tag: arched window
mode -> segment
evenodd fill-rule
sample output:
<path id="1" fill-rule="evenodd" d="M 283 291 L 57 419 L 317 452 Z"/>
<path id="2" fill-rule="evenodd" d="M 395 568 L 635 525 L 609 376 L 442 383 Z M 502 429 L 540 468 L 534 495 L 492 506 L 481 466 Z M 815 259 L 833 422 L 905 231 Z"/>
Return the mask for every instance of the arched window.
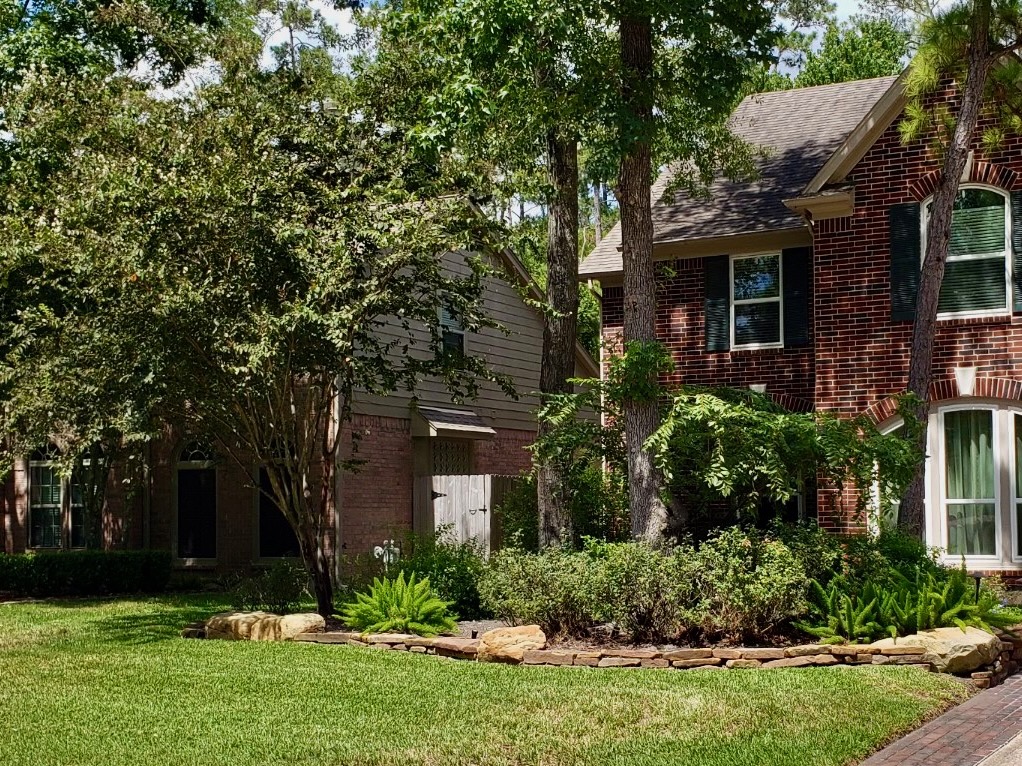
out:
<path id="1" fill-rule="evenodd" d="M 177 465 L 177 557 L 184 559 L 215 559 L 217 555 L 217 492 L 216 471 L 213 451 L 207 446 L 196 441 L 186 445 L 181 451 Z"/>
<path id="2" fill-rule="evenodd" d="M 1012 305 L 1011 278 L 1012 265 L 1010 231 L 1010 207 L 1005 193 L 991 188 L 976 186 L 963 186 L 956 197 L 952 218 L 949 253 L 937 309 L 941 317 L 976 316 L 1010 313 Z M 932 206 L 931 202 L 924 206 L 923 239 L 925 244 L 927 218 Z"/>

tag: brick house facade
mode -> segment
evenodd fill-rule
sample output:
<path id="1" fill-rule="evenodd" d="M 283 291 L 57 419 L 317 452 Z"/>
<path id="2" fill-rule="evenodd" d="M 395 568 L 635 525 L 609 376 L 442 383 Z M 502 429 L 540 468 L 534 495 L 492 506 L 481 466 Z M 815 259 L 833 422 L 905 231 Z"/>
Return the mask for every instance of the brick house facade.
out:
<path id="1" fill-rule="evenodd" d="M 362 464 L 357 471 L 336 470 L 335 507 L 329 509 L 329 554 L 339 553 L 334 562 L 368 555 L 387 539 L 398 539 L 413 528 L 415 477 L 454 473 L 516 476 L 532 466 L 528 446 L 534 441 L 543 325 L 541 312 L 522 297 L 525 290 L 536 300 L 543 298 L 512 253 L 496 254 L 484 295 L 487 312 L 511 332 L 488 328 L 472 333 L 444 324 L 444 331 L 460 334 L 465 353 L 485 358 L 491 369 L 511 380 L 520 398 L 509 399 L 498 384 L 480 380 L 477 399 L 456 404 L 439 380 L 423 379 L 415 392 L 399 392 L 387 397 L 360 395 L 353 403 L 354 416 L 341 435 L 339 462 L 356 456 Z M 172 551 L 179 568 L 212 571 L 237 570 L 298 554 L 297 541 L 279 510 L 255 484 L 265 480 L 255 465 L 243 467 L 190 441 L 185 435 L 168 433 L 146 446 L 145 469 L 127 473 L 114 466 L 108 487 L 103 522 L 106 545 L 111 548 L 149 548 Z M 81 547 L 83 513 L 72 485 L 57 475 L 42 450 L 19 461 L 0 484 L 0 554 Z M 595 361 L 579 346 L 576 355 L 577 374 L 585 378 L 599 374 Z M 446 257 L 452 271 L 463 267 L 463 261 L 454 253 Z"/>
<path id="2" fill-rule="evenodd" d="M 866 413 L 884 429 L 898 427 L 893 397 L 906 388 L 918 265 L 923 249 L 925 206 L 941 173 L 932 135 L 905 145 L 897 127 L 906 102 L 900 78 L 881 79 L 749 97 L 735 113 L 735 129 L 750 141 L 772 149 L 757 183 L 715 182 L 709 203 L 679 197 L 656 201 L 657 236 L 653 255 L 659 263 L 657 332 L 673 356 L 677 371 L 663 382 L 759 388 L 792 411 L 826 410 L 850 417 Z M 927 468 L 927 540 L 973 570 L 1022 575 L 1022 289 L 1022 137 L 1008 136 L 995 151 L 985 150 L 981 138 L 987 119 L 977 130 L 956 213 L 951 261 L 945 281 L 935 350 Z M 603 334 L 609 348 L 619 342 L 623 316 L 619 255 L 613 241 L 595 250 L 581 270 L 603 284 Z M 820 526 L 842 532 L 863 531 L 865 520 L 854 514 L 851 500 L 821 486 L 815 501 Z M 758 282 L 741 281 L 742 263 L 770 264 Z M 929 100 L 954 106 L 958 93 L 950 81 Z M 738 343 L 742 318 L 767 342 Z M 811 253 L 804 277 L 794 255 L 801 251 Z M 750 209 L 743 217 L 734 213 L 737 200 Z M 788 289 L 789 273 L 803 284 Z M 784 203 L 789 215 L 776 211 Z"/>

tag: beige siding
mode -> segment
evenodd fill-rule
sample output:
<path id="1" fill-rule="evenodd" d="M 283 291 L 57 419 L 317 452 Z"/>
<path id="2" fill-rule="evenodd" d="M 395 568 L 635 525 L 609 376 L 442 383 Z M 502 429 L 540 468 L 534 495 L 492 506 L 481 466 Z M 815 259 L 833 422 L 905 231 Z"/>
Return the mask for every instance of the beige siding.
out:
<path id="1" fill-rule="evenodd" d="M 534 429 L 540 371 L 543 327 L 540 312 L 525 302 L 516 290 L 503 276 L 500 264 L 494 263 L 494 274 L 485 280 L 484 303 L 487 314 L 511 334 L 489 328 L 466 335 L 466 352 L 470 355 L 483 358 L 494 371 L 511 377 L 519 397 L 517 402 L 506 396 L 498 386 L 487 381 L 481 381 L 477 398 L 460 404 L 452 403 L 451 397 L 442 382 L 432 379 L 424 379 L 415 390 L 422 405 L 463 406 L 478 413 L 494 428 Z M 409 417 L 411 393 L 398 392 L 387 397 L 361 395 L 355 405 L 356 413 L 392 417 Z M 445 259 L 454 273 L 465 273 L 467 269 L 461 255 L 451 253 Z M 428 334 L 424 327 L 417 334 L 423 350 L 427 346 Z M 392 324 L 381 332 L 394 333 L 397 324 Z"/>

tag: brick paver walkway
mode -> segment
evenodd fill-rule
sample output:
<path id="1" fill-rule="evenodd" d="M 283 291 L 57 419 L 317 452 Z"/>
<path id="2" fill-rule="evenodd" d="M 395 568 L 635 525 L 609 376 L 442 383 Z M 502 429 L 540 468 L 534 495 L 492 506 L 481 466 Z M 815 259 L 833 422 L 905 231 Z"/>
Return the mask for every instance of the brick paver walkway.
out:
<path id="1" fill-rule="evenodd" d="M 1022 673 L 1006 680 L 1002 685 L 982 692 L 892 744 L 863 762 L 861 766 L 893 766 L 897 764 L 929 764 L 943 766 L 974 766 L 1022 731 Z"/>

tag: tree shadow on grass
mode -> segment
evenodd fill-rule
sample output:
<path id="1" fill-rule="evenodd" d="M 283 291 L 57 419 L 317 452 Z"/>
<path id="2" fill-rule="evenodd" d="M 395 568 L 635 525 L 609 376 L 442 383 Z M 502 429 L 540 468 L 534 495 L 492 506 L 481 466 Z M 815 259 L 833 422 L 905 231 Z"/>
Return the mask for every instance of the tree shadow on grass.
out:
<path id="1" fill-rule="evenodd" d="M 205 619 L 216 612 L 225 610 L 225 603 L 221 598 L 208 597 L 175 597 L 161 598 L 157 603 L 139 599 L 137 611 L 120 611 L 108 614 L 102 612 L 83 624 L 83 630 L 87 631 L 98 641 L 123 645 L 140 645 L 151 644 L 180 638 L 182 629 L 190 623 Z M 137 599 L 123 599 L 115 601 L 92 601 L 87 605 L 98 606 L 116 604 L 120 601 L 133 602 Z M 69 602 L 60 606 L 81 607 L 88 604 L 82 602 Z"/>

